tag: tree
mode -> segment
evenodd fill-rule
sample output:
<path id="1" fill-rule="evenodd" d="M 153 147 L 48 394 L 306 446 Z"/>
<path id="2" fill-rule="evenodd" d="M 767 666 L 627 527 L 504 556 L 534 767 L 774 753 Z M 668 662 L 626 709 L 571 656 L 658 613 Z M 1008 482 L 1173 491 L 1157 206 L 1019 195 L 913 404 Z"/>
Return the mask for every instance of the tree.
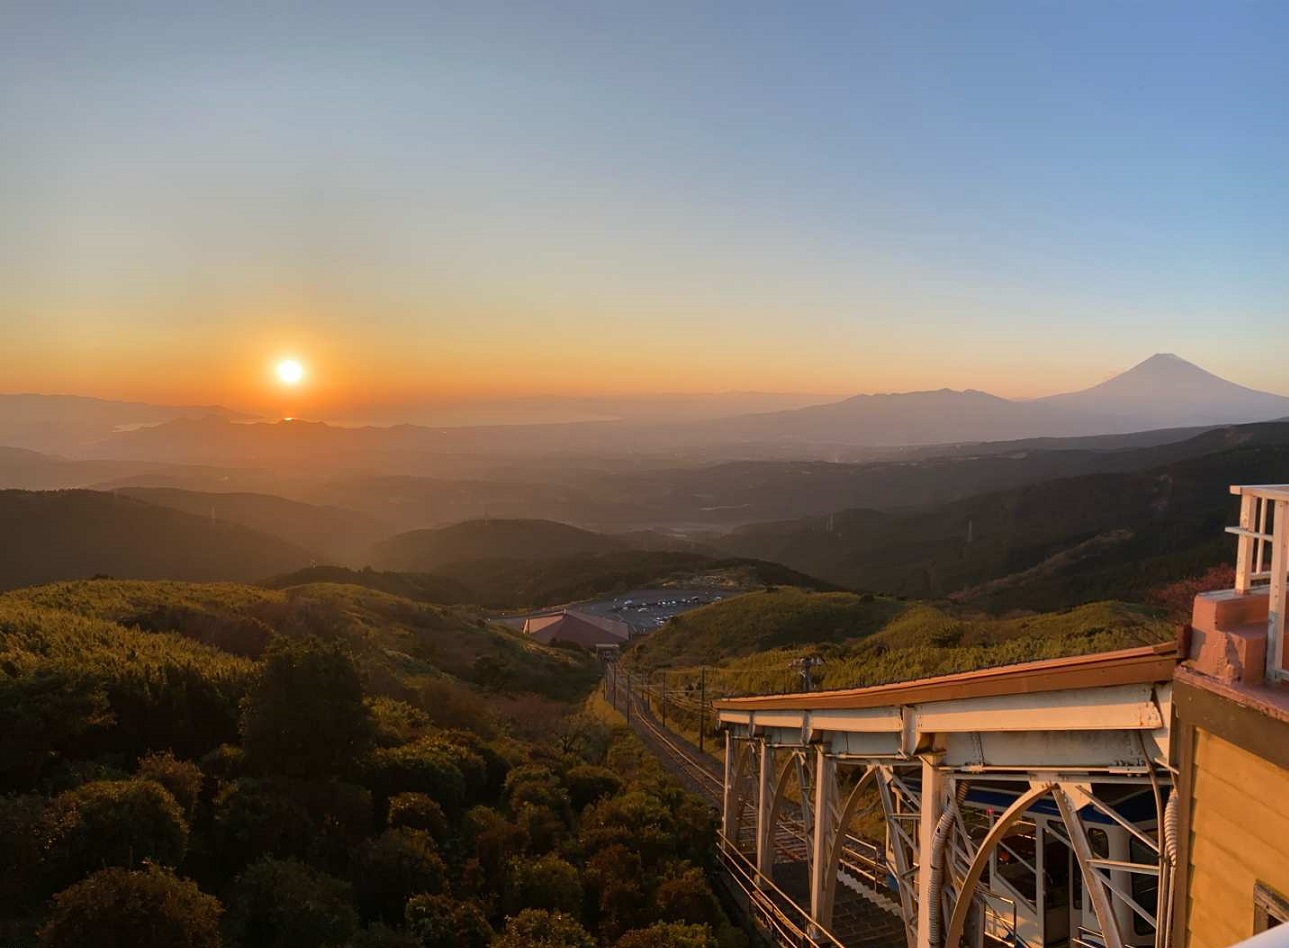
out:
<path id="1" fill-rule="evenodd" d="M 245 701 L 240 725 L 249 763 L 259 771 L 307 778 L 341 774 L 352 770 L 371 748 L 375 728 L 362 689 L 361 677 L 351 657 L 341 646 L 313 639 L 294 640 L 279 636 L 266 648 L 259 678 Z"/>
<path id="2" fill-rule="evenodd" d="M 0 789 L 28 790 L 36 786 L 45 767 L 56 754 L 68 752 L 85 732 L 101 728 L 112 721 L 108 700 L 103 686 L 86 672 L 57 666 L 34 667 L 10 668 L 0 679 L 0 732 L 5 738 L 0 744 Z"/>
<path id="3" fill-rule="evenodd" d="M 650 911 L 652 903 L 644 879 L 644 872 L 640 857 L 625 845 L 614 844 L 594 854 L 587 863 L 588 886 L 593 894 L 599 916 L 598 934 L 607 939 L 615 937 L 627 930 L 644 925 L 653 917 Z"/>
<path id="4" fill-rule="evenodd" d="M 564 782 L 575 811 L 580 812 L 588 805 L 621 792 L 623 788 L 622 779 L 614 772 L 606 768 L 592 765 L 579 765 L 568 770 L 564 775 Z"/>
<path id="5" fill-rule="evenodd" d="M 423 831 L 405 828 L 387 829 L 382 835 L 363 844 L 356 855 L 354 870 L 355 892 L 360 909 L 366 918 L 395 922 L 403 918 L 407 901 L 411 896 L 424 893 L 435 894 L 444 890 L 446 883 L 446 868 L 429 834 Z"/>
<path id="6" fill-rule="evenodd" d="M 185 854 L 189 830 L 182 811 L 172 795 L 158 783 L 148 780 L 94 781 L 61 794 L 51 802 L 44 819 L 51 878 L 55 888 L 81 877 L 96 868 L 107 866 L 137 867 L 147 860 L 170 866 L 177 865 Z"/>
<path id="7" fill-rule="evenodd" d="M 295 861 L 266 858 L 250 866 L 235 883 L 229 907 L 227 930 L 234 941 L 245 948 L 317 948 L 348 943 L 358 927 L 358 917 L 350 901 L 350 886 L 345 882 Z"/>
<path id="8" fill-rule="evenodd" d="M 423 793 L 438 802 L 445 810 L 458 812 L 466 797 L 466 781 L 458 762 L 458 748 L 436 738 L 424 738 L 398 747 L 380 748 L 371 754 L 367 766 L 366 783 L 378 798 L 387 798 L 403 792 Z"/>
<path id="9" fill-rule="evenodd" d="M 671 922 L 658 922 L 646 928 L 634 930 L 626 933 L 616 943 L 615 948 L 718 948 L 718 941 L 709 926 L 702 924 L 687 924 Z"/>
<path id="10" fill-rule="evenodd" d="M 196 808 L 203 784 L 203 775 L 199 766 L 191 761 L 180 761 L 170 752 L 147 755 L 138 762 L 137 775 L 140 779 L 152 780 L 166 788 L 181 806 L 187 818 L 191 820 Z"/>
<path id="11" fill-rule="evenodd" d="M 443 842 L 447 835 L 448 823 L 442 807 L 426 794 L 409 792 L 396 795 L 389 800 L 387 822 L 388 826 L 392 828 L 404 827 L 426 831 L 438 842 Z"/>
<path id="12" fill-rule="evenodd" d="M 417 937 L 424 948 L 486 948 L 496 936 L 480 906 L 474 901 L 457 901 L 445 895 L 420 895 L 408 900 L 405 913 L 407 931 Z"/>
<path id="13" fill-rule="evenodd" d="M 595 941 L 575 918 L 567 914 L 537 909 L 527 909 L 507 921 L 504 934 L 494 944 L 493 948 L 595 948 Z"/>
<path id="14" fill-rule="evenodd" d="M 659 885 L 655 895 L 656 908 L 659 915 L 668 920 L 693 924 L 719 924 L 721 914 L 719 906 L 702 870 L 686 863 L 677 864 Z"/>
<path id="15" fill-rule="evenodd" d="M 575 915 L 580 913 L 583 900 L 583 889 L 576 867 L 551 853 L 535 860 L 514 859 L 510 864 L 506 896 L 507 909 L 511 911 L 532 908 L 560 911 Z"/>
<path id="16" fill-rule="evenodd" d="M 88 945 L 105 948 L 218 948 L 221 944 L 218 925 L 221 906 L 217 899 L 201 892 L 193 882 L 176 877 L 171 871 L 153 865 L 141 870 L 103 869 L 56 895 L 48 921 L 38 934 L 42 948 L 83 948 Z"/>
<path id="17" fill-rule="evenodd" d="M 214 801 L 213 846 L 219 868 L 227 879 L 248 863 L 264 856 L 307 858 L 319 834 L 318 830 L 304 805 L 290 795 L 283 781 L 243 778 L 225 786 Z"/>

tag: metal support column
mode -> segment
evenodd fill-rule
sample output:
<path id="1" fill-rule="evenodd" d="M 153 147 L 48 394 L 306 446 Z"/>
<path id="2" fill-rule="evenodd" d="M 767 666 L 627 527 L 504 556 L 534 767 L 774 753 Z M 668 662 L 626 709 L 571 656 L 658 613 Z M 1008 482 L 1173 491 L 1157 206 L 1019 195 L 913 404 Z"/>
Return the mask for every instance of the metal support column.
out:
<path id="1" fill-rule="evenodd" d="M 936 827 L 946 804 L 947 779 L 944 773 L 937 768 L 934 758 L 927 756 L 922 758 L 920 805 L 918 832 L 918 883 L 917 926 L 916 930 L 917 948 L 930 948 L 931 921 L 932 913 L 940 910 L 938 899 L 932 891 L 932 864 L 931 855 Z"/>
<path id="2" fill-rule="evenodd" d="M 725 735 L 724 775 L 722 809 L 722 833 L 726 842 L 726 846 L 732 850 L 737 848 L 738 842 L 736 836 L 737 829 L 735 761 L 736 750 L 732 731 L 727 729 Z"/>
<path id="3" fill-rule="evenodd" d="M 775 752 L 770 742 L 762 738 L 758 744 L 759 770 L 756 803 L 756 864 L 759 875 L 757 881 L 759 887 L 764 887 L 764 882 L 771 877 L 774 860 L 774 824 L 775 780 L 774 766 Z"/>
<path id="4" fill-rule="evenodd" d="M 829 920 L 822 917 L 826 906 L 827 873 L 829 868 L 828 856 L 833 845 L 833 835 L 836 831 L 834 812 L 837 806 L 837 760 L 828 754 L 826 745 L 820 744 L 815 747 L 816 757 L 811 874 L 810 904 L 811 920 L 826 928 Z"/>

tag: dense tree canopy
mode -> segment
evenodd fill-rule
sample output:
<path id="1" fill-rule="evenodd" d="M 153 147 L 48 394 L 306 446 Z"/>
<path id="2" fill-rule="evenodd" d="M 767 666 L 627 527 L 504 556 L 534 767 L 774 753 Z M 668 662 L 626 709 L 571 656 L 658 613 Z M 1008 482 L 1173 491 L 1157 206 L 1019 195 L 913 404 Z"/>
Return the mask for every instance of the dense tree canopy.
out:
<path id="1" fill-rule="evenodd" d="M 289 602 L 266 590 L 102 581 L 0 595 L 0 928 L 23 944 L 256 948 L 593 948 L 610 948 L 629 935 L 663 945 L 741 948 L 741 937 L 716 906 L 704 876 L 714 835 L 711 814 L 679 789 L 598 699 L 568 705 L 538 694 L 479 696 L 474 684 L 426 664 L 423 655 L 444 654 L 444 666 L 468 670 L 474 663 L 416 635 L 480 635 L 480 654 L 500 654 L 516 669 L 512 683 L 584 666 L 527 643 L 495 648 L 499 633 L 481 620 L 467 633 L 439 610 L 356 593 L 315 591 Z M 386 621 L 422 624 L 397 643 Z M 651 927 L 658 921 L 686 922 L 676 930 Z M 577 675 L 546 693 L 572 690 Z"/>

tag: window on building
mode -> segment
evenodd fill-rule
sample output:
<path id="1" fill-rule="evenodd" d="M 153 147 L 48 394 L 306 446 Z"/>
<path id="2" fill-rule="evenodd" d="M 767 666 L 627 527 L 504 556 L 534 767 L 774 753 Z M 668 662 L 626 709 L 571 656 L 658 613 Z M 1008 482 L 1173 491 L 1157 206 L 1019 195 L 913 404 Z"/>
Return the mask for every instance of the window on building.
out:
<path id="1" fill-rule="evenodd" d="M 1275 890 L 1261 882 L 1256 882 L 1254 888 L 1254 935 L 1269 929 L 1289 922 L 1289 900 Z"/>

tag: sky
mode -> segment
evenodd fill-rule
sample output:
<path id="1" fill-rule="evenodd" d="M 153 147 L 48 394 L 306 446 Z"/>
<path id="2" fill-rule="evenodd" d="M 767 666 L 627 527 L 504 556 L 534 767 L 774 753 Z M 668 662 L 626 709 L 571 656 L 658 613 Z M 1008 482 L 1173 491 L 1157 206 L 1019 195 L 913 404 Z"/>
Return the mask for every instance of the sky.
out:
<path id="1" fill-rule="evenodd" d="M 0 20 L 0 388 L 264 409 L 283 401 L 274 365 L 295 357 L 308 373 L 291 400 L 303 414 L 338 416 L 355 406 L 554 394 L 750 391 L 853 393 L 954 387 L 1023 398 L 1089 386 L 1159 351 L 1171 351 L 1245 385 L 1289 394 L 1289 4 L 1269 2 L 911 2 L 285 3 L 69 3 L 7 0 Z"/>

